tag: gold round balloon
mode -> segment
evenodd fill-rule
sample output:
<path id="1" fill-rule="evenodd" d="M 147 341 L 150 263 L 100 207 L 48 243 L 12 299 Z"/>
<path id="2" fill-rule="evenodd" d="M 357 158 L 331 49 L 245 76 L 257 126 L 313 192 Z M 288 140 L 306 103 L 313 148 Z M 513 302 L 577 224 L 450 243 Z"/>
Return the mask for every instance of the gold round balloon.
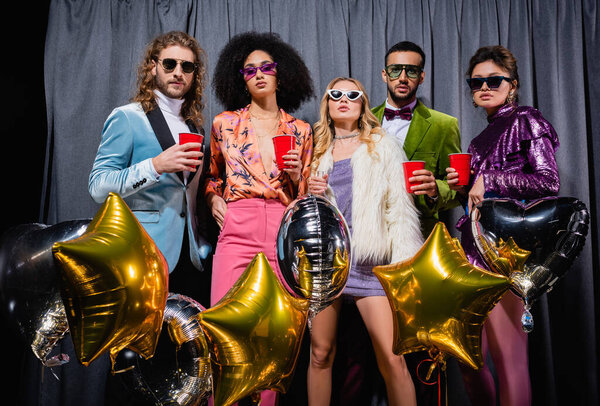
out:
<path id="1" fill-rule="evenodd" d="M 469 263 L 459 241 L 451 236 L 442 222 L 438 222 L 430 235 L 422 247 L 413 258 L 395 264 L 374 267 L 374 272 L 382 284 L 390 303 L 394 316 L 394 330 L 393 353 L 402 354 L 424 350 L 429 352 L 435 362 L 431 367 L 440 366 L 443 370 L 448 355 L 456 357 L 460 361 L 477 370 L 483 366 L 483 357 L 481 349 L 481 336 L 483 324 L 491 310 L 510 286 L 510 278 L 489 272 Z"/>
<path id="2" fill-rule="evenodd" d="M 86 366 L 104 352 L 109 351 L 113 365 L 118 352 L 127 347 L 147 359 L 153 355 L 161 329 L 164 311 L 168 293 L 168 265 L 163 255 L 126 204 L 117 194 L 111 193 L 88 226 L 86 232 L 77 239 L 53 244 L 53 254 L 61 274 L 61 293 L 76 354 L 80 362 Z"/>
<path id="3" fill-rule="evenodd" d="M 228 293 L 214 306 L 199 314 L 198 318 L 209 342 L 212 363 L 214 406 L 230 405 L 247 396 L 257 397 L 259 391 L 270 389 L 285 393 L 291 381 L 306 324 L 309 305 L 308 299 L 295 297 L 288 293 L 277 277 L 264 254 L 258 253 Z"/>

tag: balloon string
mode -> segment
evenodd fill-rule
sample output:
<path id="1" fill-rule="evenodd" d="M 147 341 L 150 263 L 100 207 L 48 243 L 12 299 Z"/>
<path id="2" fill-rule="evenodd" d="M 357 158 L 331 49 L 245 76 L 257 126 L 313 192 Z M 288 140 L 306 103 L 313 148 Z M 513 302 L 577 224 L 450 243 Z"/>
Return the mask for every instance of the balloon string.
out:
<path id="1" fill-rule="evenodd" d="M 426 380 L 428 378 L 429 378 L 433 370 L 437 364 L 435 363 L 433 359 L 428 358 L 421 361 L 417 366 L 417 377 L 423 384 L 428 385 L 437 385 L 438 397 L 438 406 L 441 406 L 441 400 L 442 396 L 441 391 L 441 373 L 439 370 L 438 372 L 436 381 L 430 382 Z M 427 376 L 425 380 L 421 378 L 419 371 L 422 363 L 427 361 L 431 361 L 432 365 L 429 370 Z"/>

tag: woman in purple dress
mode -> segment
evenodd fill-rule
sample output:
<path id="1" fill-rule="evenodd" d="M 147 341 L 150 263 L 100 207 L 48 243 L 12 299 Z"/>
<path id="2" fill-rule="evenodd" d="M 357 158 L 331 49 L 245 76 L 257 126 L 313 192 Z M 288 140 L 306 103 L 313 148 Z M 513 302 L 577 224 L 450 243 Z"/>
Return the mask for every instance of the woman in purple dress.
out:
<path id="1" fill-rule="evenodd" d="M 339 208 L 349 226 L 352 245 L 352 262 L 344 295 L 352 296 L 372 341 L 377 363 L 386 384 L 389 405 L 416 405 L 415 388 L 403 357 L 392 353 L 393 331 L 392 312 L 384 290 L 372 270 L 374 266 L 397 262 L 412 257 L 423 244 L 418 215 L 411 196 L 398 180 L 403 178 L 402 161 L 407 159 L 398 143 L 384 132 L 375 116 L 371 113 L 367 96 L 361 83 L 352 78 L 335 78 L 329 84 L 320 104 L 320 119 L 314 126 L 314 152 L 311 166 L 315 175 L 321 172 L 327 175 L 309 177 L 309 192 L 324 195 Z M 308 370 L 308 405 L 328 405 L 331 397 L 333 359 L 335 355 L 336 330 L 342 299 L 338 300 L 317 314 L 312 321 L 310 362 Z"/>
<path id="2" fill-rule="evenodd" d="M 489 124 L 470 144 L 468 152 L 472 154 L 471 173 L 471 184 L 467 187 L 457 187 L 458 175 L 453 168 L 448 168 L 448 184 L 462 196 L 469 214 L 473 206 L 487 198 L 501 197 L 519 200 L 529 200 L 556 195 L 560 186 L 555 154 L 559 144 L 557 135 L 551 124 L 535 108 L 517 105 L 517 93 L 519 82 L 516 60 L 509 50 L 501 46 L 487 46 L 479 49 L 471 59 L 467 73 L 467 80 L 472 92 L 474 106 L 485 109 Z M 520 320 L 523 308 L 520 300 L 515 294 L 507 293 L 494 308 L 485 324 L 482 339 L 484 360 L 489 349 L 498 377 L 498 388 L 500 405 L 529 405 L 531 401 L 531 389 L 528 368 L 527 334 L 522 330 Z M 496 405 L 496 387 L 488 366 L 484 365 L 483 369 L 476 371 L 466 367 L 461 367 L 467 391 L 474 405 Z M 462 245 L 471 263 L 486 269 L 490 269 L 477 251 L 470 228 L 469 220 L 466 214 L 459 220 L 457 227 L 461 232 Z"/>

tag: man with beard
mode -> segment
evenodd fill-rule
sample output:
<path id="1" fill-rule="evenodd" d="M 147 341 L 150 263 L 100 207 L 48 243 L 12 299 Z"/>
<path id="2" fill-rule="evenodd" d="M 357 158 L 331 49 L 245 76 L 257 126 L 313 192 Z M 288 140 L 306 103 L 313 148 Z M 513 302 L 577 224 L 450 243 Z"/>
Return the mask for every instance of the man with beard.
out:
<path id="1" fill-rule="evenodd" d="M 412 187 L 415 197 L 415 202 L 421 213 L 421 227 L 424 238 L 428 237 L 439 218 L 438 213 L 458 205 L 455 192 L 450 190 L 446 181 L 446 168 L 450 166 L 448 154 L 461 152 L 460 137 L 457 119 L 429 108 L 416 98 L 418 87 L 424 80 L 425 54 L 419 46 L 409 41 L 403 41 L 392 46 L 385 55 L 385 67 L 382 71 L 382 79 L 387 85 L 387 100 L 382 104 L 372 109 L 386 131 L 395 137 L 404 147 L 408 160 L 425 160 L 425 169 L 413 172 L 414 181 L 420 181 L 424 183 Z"/>
<path id="2" fill-rule="evenodd" d="M 105 122 L 99 147 L 89 178 L 88 191 L 96 202 L 103 203 L 111 191 L 122 197 L 163 254 L 169 266 L 169 291 L 189 296 L 208 307 L 210 281 L 209 272 L 202 272 L 210 247 L 201 234 L 199 216 L 203 193 L 198 193 L 198 187 L 203 184 L 203 153 L 193 148 L 202 149 L 203 143 L 195 142 L 179 145 L 179 134 L 186 132 L 203 133 L 203 100 L 205 64 L 203 60 L 204 52 L 194 38 L 183 32 L 173 31 L 156 37 L 147 47 L 138 71 L 138 87 L 132 103 L 114 109 Z"/>
<path id="3" fill-rule="evenodd" d="M 446 179 L 446 168 L 450 166 L 448 154 L 461 152 L 460 136 L 457 119 L 453 117 L 426 107 L 416 96 L 419 85 L 424 81 L 425 54 L 419 46 L 409 41 L 403 41 L 392 46 L 385 55 L 385 67 L 382 71 L 382 78 L 387 86 L 387 100 L 382 104 L 372 109 L 386 131 L 396 137 L 403 147 L 408 160 L 425 160 L 425 169 L 413 172 L 411 181 L 420 181 L 424 183 L 411 187 L 415 197 L 415 203 L 421 214 L 421 229 L 425 240 L 439 220 L 439 212 L 459 205 L 456 193 L 449 188 Z M 426 352 L 418 352 L 405 355 L 405 360 L 413 378 L 419 406 L 440 404 L 438 383 L 429 385 L 422 383 L 432 362 L 426 361 L 429 357 Z M 440 382 L 442 392 L 446 385 L 444 373 Z"/>

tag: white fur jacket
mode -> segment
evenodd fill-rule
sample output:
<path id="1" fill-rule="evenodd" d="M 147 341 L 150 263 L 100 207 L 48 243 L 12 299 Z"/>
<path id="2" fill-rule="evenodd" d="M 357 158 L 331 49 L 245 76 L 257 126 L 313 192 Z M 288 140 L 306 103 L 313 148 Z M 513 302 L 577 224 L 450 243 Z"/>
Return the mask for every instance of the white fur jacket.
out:
<path id="1" fill-rule="evenodd" d="M 353 175 L 352 194 L 352 228 L 351 247 L 354 260 L 375 260 L 384 263 L 394 263 L 411 258 L 422 247 L 423 239 L 420 228 L 419 213 L 415 207 L 412 195 L 405 190 L 402 162 L 407 158 L 397 141 L 388 135 L 380 136 L 375 133 L 376 146 L 373 154 L 369 154 L 366 144 L 362 144 L 352 155 L 351 162 Z M 318 169 L 330 173 L 333 166 L 332 145 L 321 158 Z M 325 196 L 334 204 L 338 206 L 333 191 L 329 185 Z"/>

